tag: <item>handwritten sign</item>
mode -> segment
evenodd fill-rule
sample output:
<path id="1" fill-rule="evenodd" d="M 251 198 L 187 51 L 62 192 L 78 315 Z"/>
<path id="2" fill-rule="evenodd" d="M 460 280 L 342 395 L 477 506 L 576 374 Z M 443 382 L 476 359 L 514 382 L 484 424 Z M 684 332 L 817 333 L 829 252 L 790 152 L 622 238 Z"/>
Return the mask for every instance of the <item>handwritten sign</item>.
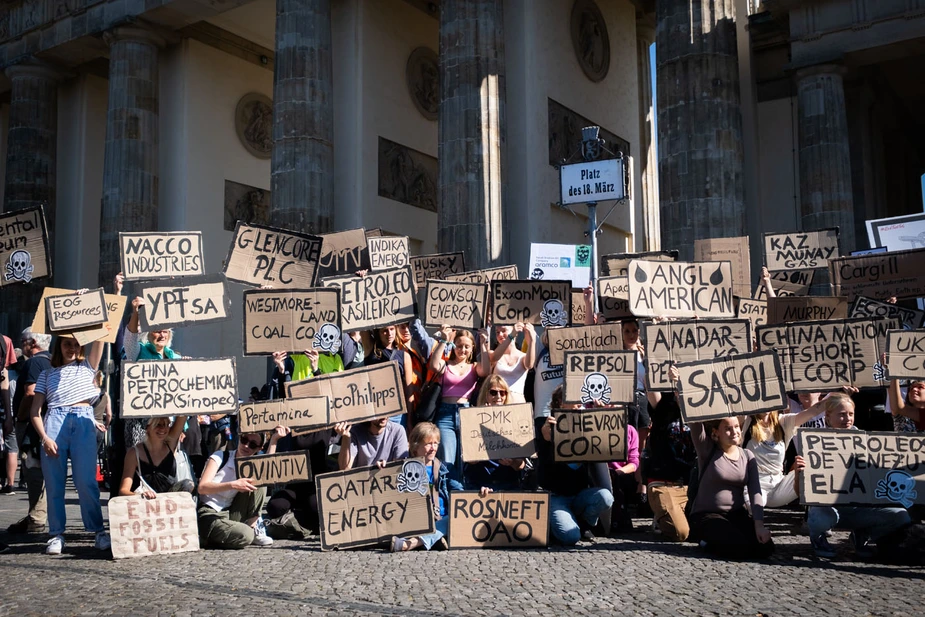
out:
<path id="1" fill-rule="evenodd" d="M 97 340 L 115 344 L 127 301 L 126 296 L 111 294 L 104 294 L 107 309 L 108 321 L 104 324 L 67 332 L 56 333 L 57 336 L 76 339 L 81 346 Z M 46 334 L 51 332 L 47 326 L 47 317 L 45 305 L 45 300 L 49 297 L 57 295 L 64 295 L 72 292 L 66 289 L 45 287 L 36 309 L 35 317 L 30 328 L 33 333 Z"/>
<path id="2" fill-rule="evenodd" d="M 283 426 L 292 429 L 297 429 L 326 424 L 329 420 L 329 398 L 321 396 L 312 397 L 279 399 L 257 402 L 240 406 L 238 422 L 240 433 L 248 433 L 272 431 L 278 426 Z"/>
<path id="3" fill-rule="evenodd" d="M 207 275 L 199 277 L 185 277 L 177 281 L 173 280 L 156 283 L 141 283 L 138 294 L 145 299 L 145 305 L 139 309 L 139 318 L 143 331 L 174 327 L 223 321 L 231 318 L 231 303 L 224 278 L 220 275 Z"/>
<path id="4" fill-rule="evenodd" d="M 764 241 L 765 261 L 769 271 L 774 271 L 823 268 L 827 267 L 829 260 L 839 257 L 839 230 L 838 227 L 804 232 L 776 233 L 764 233 Z"/>
<path id="5" fill-rule="evenodd" d="M 792 297 L 768 298 L 767 302 L 768 310 L 768 318 L 767 323 L 773 324 L 797 321 L 806 321 L 840 319 L 848 318 L 848 305 L 847 298 L 835 296 L 790 296 Z"/>
<path id="6" fill-rule="evenodd" d="M 600 311 L 608 321 L 627 318 L 634 318 L 629 306 L 629 288 L 628 277 L 624 276 L 613 276 L 597 278 L 597 289 Z"/>
<path id="7" fill-rule="evenodd" d="M 121 270 L 125 281 L 159 279 L 188 276 L 199 276 L 205 274 L 201 232 L 119 232 Z"/>
<path id="8" fill-rule="evenodd" d="M 367 241 L 370 258 L 371 270 L 378 271 L 404 267 L 410 265 L 409 246 L 409 238 L 405 236 L 367 236 Z"/>
<path id="9" fill-rule="evenodd" d="M 658 251 L 627 253 L 620 253 L 604 255 L 600 257 L 600 276 L 628 276 L 629 270 L 629 263 L 633 260 L 660 261 L 677 261 L 678 255 L 678 250 L 671 250 L 667 251 Z"/>
<path id="10" fill-rule="evenodd" d="M 638 364 L 635 350 L 621 350 L 615 351 L 593 352 L 573 351 L 565 352 L 564 381 L 565 386 L 564 393 L 566 403 L 579 403 L 586 404 L 596 400 L 603 404 L 620 403 L 634 403 Z"/>
<path id="11" fill-rule="evenodd" d="M 913 329 L 920 328 L 925 322 L 925 311 L 903 307 L 896 304 L 878 301 L 862 296 L 857 296 L 851 306 L 848 317 L 899 318 L 904 329 Z"/>
<path id="12" fill-rule="evenodd" d="M 140 496 L 117 496 L 108 501 L 109 526 L 111 538 L 111 548 L 114 559 L 118 559 L 198 551 L 200 547 L 196 506 L 189 492 L 158 494 L 155 499 L 145 499 Z"/>
<path id="13" fill-rule="evenodd" d="M 364 278 L 352 275 L 325 278 L 322 282 L 324 287 L 340 289 L 341 295 L 342 323 L 343 329 L 347 332 L 388 326 L 408 322 L 416 316 L 416 302 L 410 267 L 368 273 Z"/>
<path id="14" fill-rule="evenodd" d="M 751 323 L 753 328 L 767 323 L 767 302 L 763 300 L 755 300 L 745 297 L 741 297 L 736 299 L 736 317 L 740 319 L 748 319 Z"/>
<path id="15" fill-rule="evenodd" d="M 277 351 L 300 352 L 309 349 L 330 347 L 336 341 L 339 345 L 341 328 L 341 309 L 340 292 L 336 289 L 315 288 L 304 290 L 248 290 L 244 292 L 243 342 L 245 356 L 269 355 Z"/>
<path id="16" fill-rule="evenodd" d="M 780 375 L 781 365 L 774 350 L 677 364 L 679 375 L 679 400 L 681 412 L 685 422 L 705 421 L 739 415 L 749 415 L 788 408 L 787 395 Z"/>
<path id="17" fill-rule="evenodd" d="M 889 379 L 913 379 L 918 380 L 925 379 L 925 330 L 895 330 L 887 332 L 886 342 L 887 360 L 887 368 Z"/>
<path id="18" fill-rule="evenodd" d="M 681 362 L 691 362 L 701 360 L 709 360 L 748 353 L 752 350 L 752 324 L 747 320 L 681 320 L 656 323 L 642 322 L 642 337 L 645 342 L 646 354 L 645 358 L 647 390 L 658 391 L 669 391 L 673 389 L 669 373 L 671 365 Z"/>
<path id="19" fill-rule="evenodd" d="M 731 265 L 727 262 L 708 262 L 696 263 L 674 262 L 656 262 L 635 260 L 630 263 L 629 286 L 630 309 L 636 316 L 664 317 L 734 317 Z"/>
<path id="20" fill-rule="evenodd" d="M 915 504 L 925 504 L 925 438 L 921 433 L 869 432 L 829 429 L 800 429 L 797 433 L 806 466 L 802 474 L 801 503 L 809 505 L 845 505 L 850 504 L 901 507 L 908 508 Z"/>
<path id="21" fill-rule="evenodd" d="M 451 275 L 459 275 L 465 272 L 464 256 L 462 252 L 449 253 L 415 256 L 410 258 L 415 288 L 423 288 L 429 279 L 440 280 L 444 279 Z"/>
<path id="22" fill-rule="evenodd" d="M 39 206 L 0 214 L 0 265 L 2 269 L 0 277 L 0 287 L 18 283 L 26 283 L 50 276 L 52 272 L 52 266 L 43 207 Z"/>
<path id="23" fill-rule="evenodd" d="M 739 237 L 696 239 L 694 243 L 694 258 L 695 262 L 730 261 L 732 272 L 734 293 L 739 296 L 748 295 L 751 290 L 750 248 L 748 235 Z"/>
<path id="24" fill-rule="evenodd" d="M 776 297 L 801 296 L 808 295 L 809 291 L 814 279 L 815 270 L 793 270 L 791 271 L 780 271 L 771 273 L 772 286 L 775 291 Z M 767 300 L 767 295 L 764 284 L 758 284 L 752 297 L 757 300 Z"/>
<path id="25" fill-rule="evenodd" d="M 622 325 L 617 323 L 561 328 L 551 328 L 547 332 L 549 342 L 550 364 L 556 366 L 564 364 L 564 352 L 569 351 L 614 351 L 623 349 Z"/>
<path id="26" fill-rule="evenodd" d="M 478 491 L 453 491 L 448 506 L 450 548 L 526 548 L 543 547 L 548 544 L 549 516 L 549 492 L 495 492 L 480 498 Z"/>
<path id="27" fill-rule="evenodd" d="M 298 482 L 312 481 L 312 473 L 308 451 L 291 452 L 257 455 L 249 457 L 236 458 L 235 462 L 237 477 L 241 479 L 248 479 L 256 486 L 268 486 Z"/>
<path id="28" fill-rule="evenodd" d="M 213 359 L 184 359 L 168 361 L 122 362 L 121 401 L 123 418 L 138 418 L 181 415 L 192 415 L 236 413 L 238 409 L 238 390 L 234 357 Z"/>
<path id="29" fill-rule="evenodd" d="M 323 240 L 318 265 L 317 281 L 330 276 L 353 274 L 360 270 L 370 270 L 371 264 L 366 234 L 363 228 L 349 230 L 325 234 L 321 236 Z"/>
<path id="30" fill-rule="evenodd" d="M 67 331 L 94 326 L 106 323 L 108 319 L 108 311 L 103 289 L 99 289 L 81 294 L 74 292 L 66 294 L 46 297 L 44 301 L 48 327 L 52 332 Z"/>
<path id="31" fill-rule="evenodd" d="M 428 280 L 426 284 L 424 325 L 428 327 L 439 327 L 444 324 L 457 328 L 476 330 L 485 326 L 488 309 L 488 288 L 487 284 L 448 281 Z"/>
<path id="32" fill-rule="evenodd" d="M 586 313 L 586 309 L 584 299 L 584 290 L 573 288 L 571 294 L 571 323 L 576 324 L 581 324 L 585 323 Z"/>
<path id="33" fill-rule="evenodd" d="M 315 479 L 319 513 L 321 544 L 322 550 L 373 546 L 390 540 L 393 536 L 406 537 L 418 536 L 434 532 L 434 514 L 431 506 L 426 469 L 421 458 L 388 463 L 384 468 L 368 467 L 317 475 Z"/>
<path id="34" fill-rule="evenodd" d="M 576 410 L 553 410 L 556 422 L 553 434 L 554 460 L 560 462 L 605 462 L 626 460 L 626 431 L 627 421 L 625 407 Z"/>
<path id="35" fill-rule="evenodd" d="M 270 285 L 276 288 L 291 288 L 302 289 L 311 287 L 315 284 L 322 243 L 321 237 L 283 229 L 244 223 L 240 221 L 236 225 L 232 243 L 225 263 L 224 272 L 226 279 L 255 286 Z"/>
<path id="36" fill-rule="evenodd" d="M 925 248 L 877 254 L 867 256 L 845 257 L 831 260 L 829 266 L 834 295 L 842 295 L 853 299 L 857 296 L 864 296 L 882 300 L 892 297 L 900 299 L 925 297 Z"/>
<path id="37" fill-rule="evenodd" d="M 528 280 L 508 281 L 496 281 L 491 282 L 492 304 L 492 324 L 497 325 L 512 325 L 518 322 L 529 323 L 546 327 L 556 327 L 568 325 L 571 314 L 571 281 Z"/>
<path id="38" fill-rule="evenodd" d="M 509 458 L 524 458 L 532 456 L 535 451 L 532 403 L 522 403 L 512 405 L 460 408 L 459 414 L 462 460 L 466 462 L 471 462 Z"/>
<path id="39" fill-rule="evenodd" d="M 508 265 L 508 266 L 465 272 L 458 274 L 448 274 L 444 276 L 444 280 L 463 282 L 474 282 L 487 284 L 494 280 L 518 280 L 518 269 L 516 265 Z"/>

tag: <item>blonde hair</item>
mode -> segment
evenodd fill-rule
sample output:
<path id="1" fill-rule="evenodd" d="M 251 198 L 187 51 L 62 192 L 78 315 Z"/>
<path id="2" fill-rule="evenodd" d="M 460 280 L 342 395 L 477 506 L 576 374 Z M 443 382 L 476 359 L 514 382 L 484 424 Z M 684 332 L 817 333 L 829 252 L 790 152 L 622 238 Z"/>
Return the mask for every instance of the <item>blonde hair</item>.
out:
<path id="1" fill-rule="evenodd" d="M 439 443 L 440 439 L 440 432 L 436 425 L 430 422 L 420 422 L 412 430 L 409 437 L 409 453 L 413 456 L 419 446 L 423 444 L 430 438 L 436 437 Z"/>
<path id="2" fill-rule="evenodd" d="M 467 363 L 472 363 L 475 349 L 475 339 L 472 333 L 467 330 L 461 329 L 456 331 L 454 338 L 454 345 L 458 345 L 457 342 L 460 338 L 467 338 L 471 341 L 472 349 L 464 361 Z"/>
<path id="3" fill-rule="evenodd" d="M 776 443 L 783 442 L 785 437 L 784 430 L 780 423 L 778 411 L 773 411 L 768 414 L 771 432 Z M 763 430 L 755 418 L 753 418 L 749 430 L 750 436 L 753 441 L 758 442 L 763 441 Z"/>
<path id="4" fill-rule="evenodd" d="M 510 389 L 503 377 L 497 374 L 491 374 L 484 382 L 478 394 L 476 406 L 485 406 L 488 401 L 489 391 L 493 388 L 503 388 L 506 394 L 505 397 L 505 403 L 510 395 Z"/>
<path id="5" fill-rule="evenodd" d="M 854 401 L 847 394 L 841 393 L 833 393 L 823 400 L 823 409 L 826 416 L 833 412 L 839 411 L 842 407 L 846 407 L 853 411 L 855 407 Z"/>

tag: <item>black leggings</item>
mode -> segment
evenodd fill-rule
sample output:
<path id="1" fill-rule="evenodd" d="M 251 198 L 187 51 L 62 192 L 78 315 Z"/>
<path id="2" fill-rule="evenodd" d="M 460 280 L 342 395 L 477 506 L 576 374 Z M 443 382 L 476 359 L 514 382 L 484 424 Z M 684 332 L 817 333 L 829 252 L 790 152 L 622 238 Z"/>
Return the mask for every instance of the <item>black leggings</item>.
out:
<path id="1" fill-rule="evenodd" d="M 693 514 L 689 517 L 690 529 L 690 540 L 696 542 L 705 542 L 707 551 L 717 556 L 735 559 L 763 559 L 769 557 L 774 551 L 773 541 L 763 544 L 758 541 L 755 531 L 753 520 L 744 507 L 727 513 L 701 512 Z"/>

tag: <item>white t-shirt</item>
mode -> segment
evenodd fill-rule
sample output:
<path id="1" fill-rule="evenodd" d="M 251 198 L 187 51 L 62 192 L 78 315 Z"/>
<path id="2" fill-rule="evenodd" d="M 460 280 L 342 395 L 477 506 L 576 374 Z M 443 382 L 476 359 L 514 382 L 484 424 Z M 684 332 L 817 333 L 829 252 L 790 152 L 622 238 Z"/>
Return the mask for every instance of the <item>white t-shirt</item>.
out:
<path id="1" fill-rule="evenodd" d="M 70 406 L 83 401 L 92 401 L 100 396 L 100 390 L 95 384 L 96 371 L 92 368 L 88 361 L 85 360 L 79 363 L 74 362 L 60 367 L 47 369 L 40 374 L 35 386 L 35 392 L 44 395 L 49 408 Z"/>
<path id="2" fill-rule="evenodd" d="M 540 355 L 535 368 L 534 387 L 534 414 L 536 418 L 549 416 L 551 412 L 551 400 L 552 394 L 556 387 L 564 382 L 564 365 L 551 365 L 549 350 L 545 348 Z"/>
<path id="3" fill-rule="evenodd" d="M 220 512 L 229 508 L 232 502 L 239 492 L 233 488 L 222 492 L 201 496 L 202 503 Z M 224 466 L 216 472 L 213 481 L 217 483 L 231 482 L 237 479 L 235 461 L 236 451 L 232 449 L 229 453 L 228 459 Z M 224 451 L 220 450 L 212 454 L 209 459 L 214 461 L 221 467 L 224 455 Z"/>
<path id="4" fill-rule="evenodd" d="M 776 442 L 773 438 L 759 443 L 753 439 L 747 444 L 746 449 L 752 452 L 755 456 L 761 478 L 778 478 L 783 475 L 783 466 L 788 446 L 796 431 L 796 414 L 779 414 L 778 418 L 784 433 L 784 441 Z M 746 431 L 750 426 L 750 422 L 746 422 Z M 753 419 L 749 415 L 749 420 Z"/>

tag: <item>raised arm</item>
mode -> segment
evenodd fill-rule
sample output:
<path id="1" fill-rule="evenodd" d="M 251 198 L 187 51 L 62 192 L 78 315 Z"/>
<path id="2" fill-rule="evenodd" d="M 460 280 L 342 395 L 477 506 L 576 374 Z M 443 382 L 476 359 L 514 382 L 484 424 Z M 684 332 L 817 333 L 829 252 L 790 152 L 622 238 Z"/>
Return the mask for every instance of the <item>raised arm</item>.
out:
<path id="1" fill-rule="evenodd" d="M 481 347 L 481 352 L 479 355 L 479 361 L 475 368 L 476 372 L 479 377 L 485 377 L 491 374 L 492 368 L 491 354 L 489 351 L 490 346 L 489 341 L 489 331 L 487 328 L 479 329 L 479 340 Z"/>
<path id="2" fill-rule="evenodd" d="M 769 270 L 763 266 L 761 276 L 761 284 L 765 287 L 766 293 L 768 298 L 776 298 L 776 293 L 773 288 L 771 276 Z"/>
<path id="3" fill-rule="evenodd" d="M 527 348 L 523 361 L 524 368 L 529 371 L 530 369 L 534 368 L 536 361 L 536 335 L 534 325 L 528 323 L 524 325 L 525 342 L 527 343 Z"/>
<path id="4" fill-rule="evenodd" d="M 906 405 L 901 394 L 900 384 L 898 379 L 892 379 L 888 389 L 888 393 L 892 415 L 906 417 L 916 422 L 920 421 L 921 414 L 921 410 L 910 405 Z"/>

